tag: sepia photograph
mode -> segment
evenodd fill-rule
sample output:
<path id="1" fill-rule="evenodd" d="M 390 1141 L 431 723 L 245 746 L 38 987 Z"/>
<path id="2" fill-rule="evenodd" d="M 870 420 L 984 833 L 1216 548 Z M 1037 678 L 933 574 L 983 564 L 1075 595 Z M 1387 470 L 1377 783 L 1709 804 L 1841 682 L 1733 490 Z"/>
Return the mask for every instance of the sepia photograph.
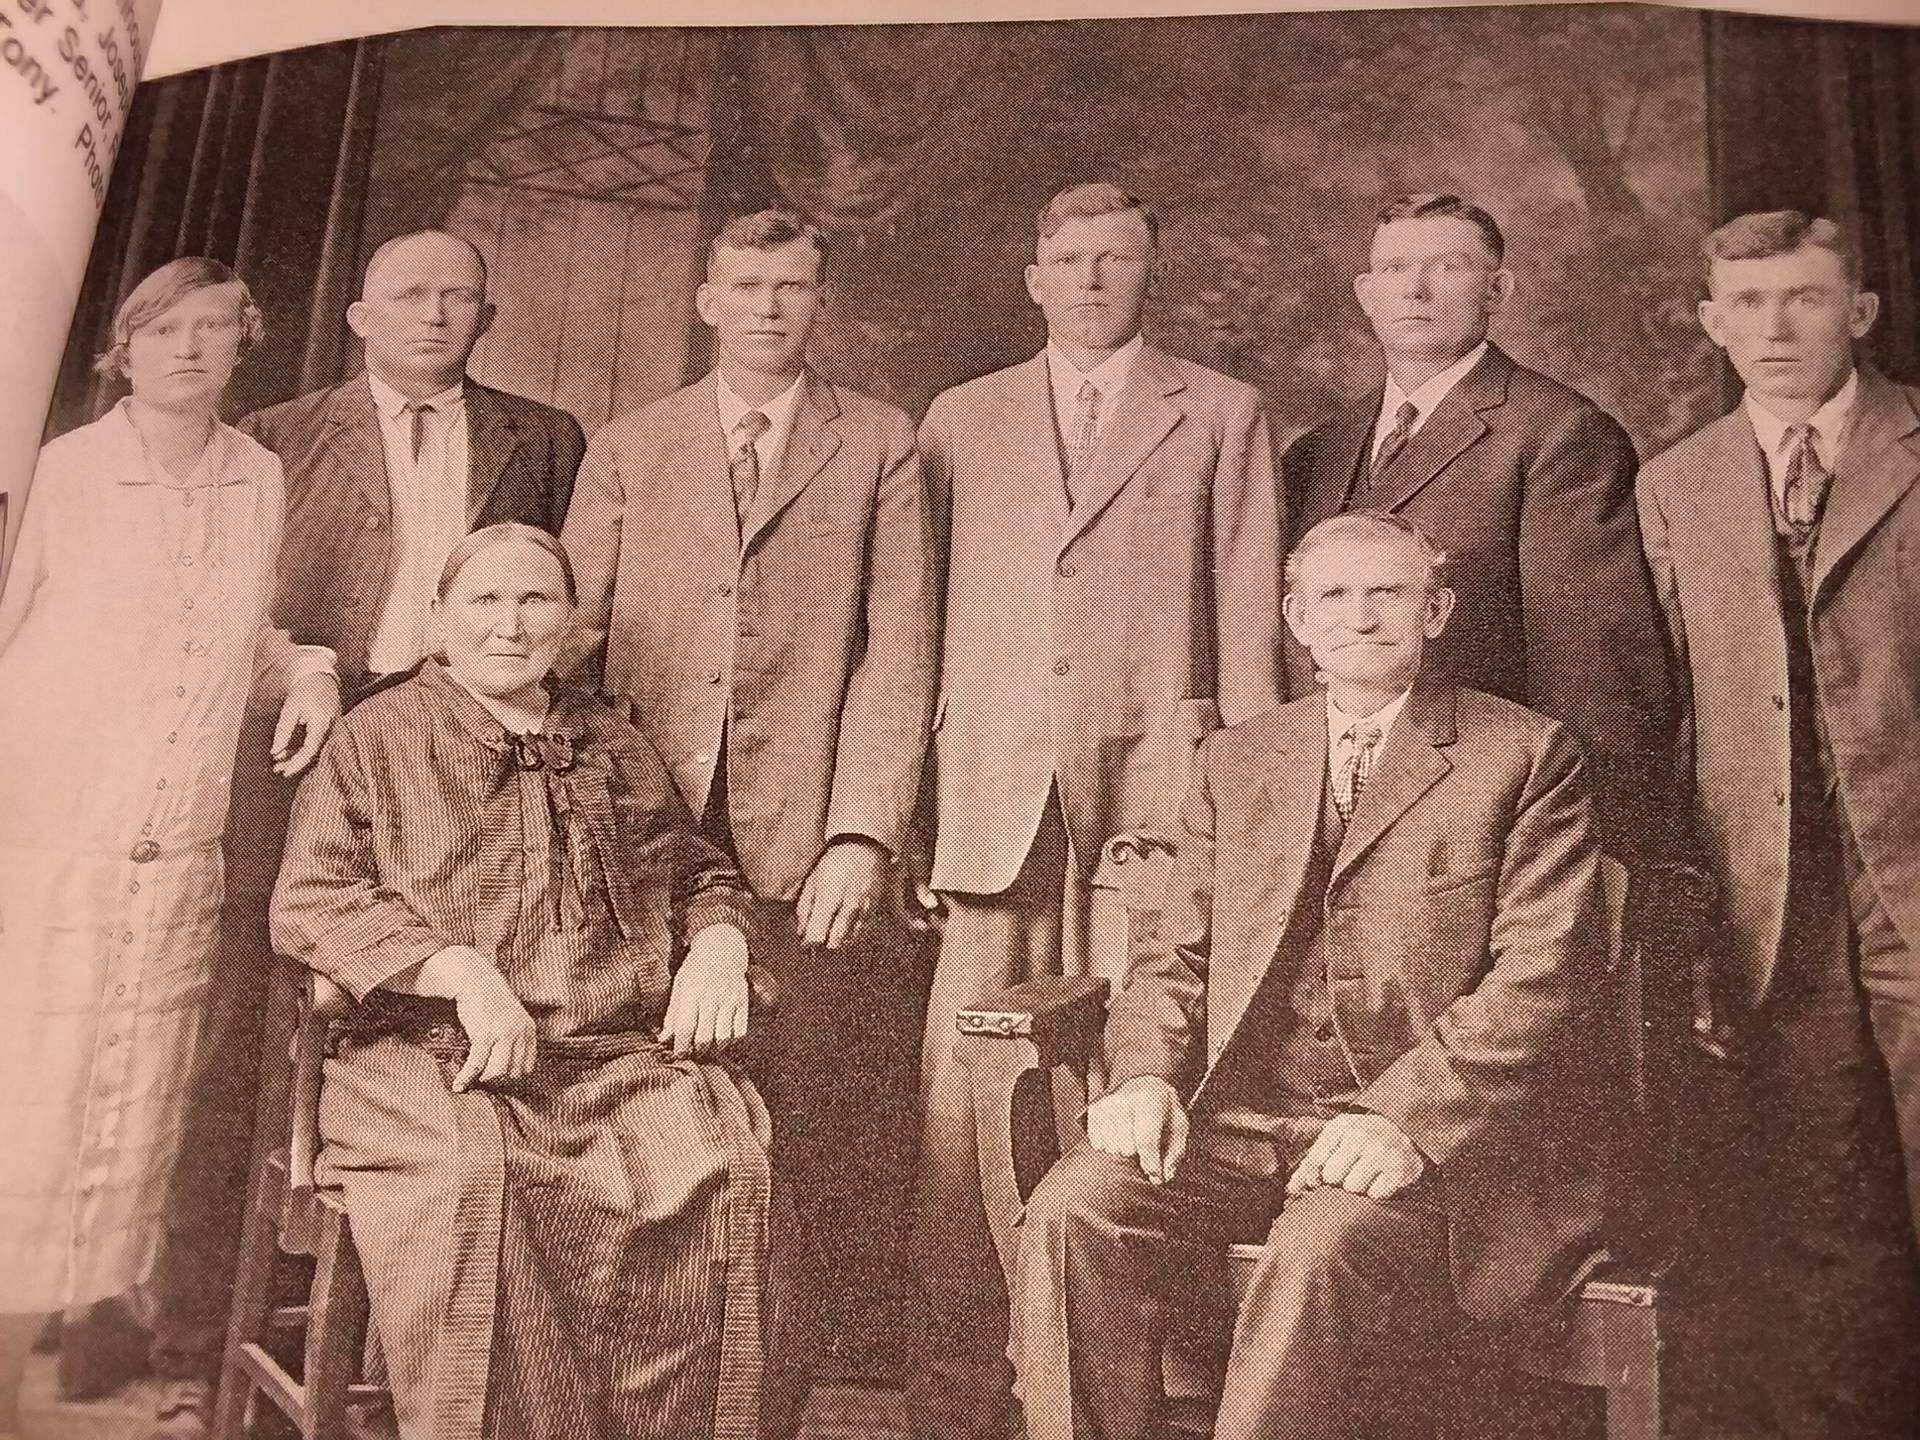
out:
<path id="1" fill-rule="evenodd" d="M 26 468 L 0 478 L 0 1391 L 0 1440 L 1891 1440 L 1920 1435 L 1920 626 L 1920 126 L 1920 28 L 1611 3 L 935 23 L 421 28 L 283 50 L 133 83 L 156 8 L 144 0 L 0 0 L 0 116 L 51 145 L 32 169 L 0 154 L 0 218 L 33 239 L 25 182 L 92 194 L 91 246 L 0 243 L 0 305 L 20 327 Z"/>

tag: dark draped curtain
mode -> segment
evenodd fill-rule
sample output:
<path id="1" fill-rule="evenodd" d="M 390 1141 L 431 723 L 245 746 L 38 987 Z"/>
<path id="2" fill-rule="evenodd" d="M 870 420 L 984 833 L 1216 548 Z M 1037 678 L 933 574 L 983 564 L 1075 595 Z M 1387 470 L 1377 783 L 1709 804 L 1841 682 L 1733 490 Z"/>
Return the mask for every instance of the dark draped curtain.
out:
<path id="1" fill-rule="evenodd" d="M 1862 241 L 1867 284 L 1881 296 L 1883 312 L 1866 346 L 1876 363 L 1896 378 L 1920 384 L 1920 238 L 1914 231 L 1920 212 L 1920 29 L 1809 23 L 1730 15 L 1707 16 L 1709 92 L 1716 220 L 1755 209 L 1799 208 L 1852 224 Z"/>
<path id="2" fill-rule="evenodd" d="M 452 44 L 447 33 L 430 31 L 323 46 L 226 65 L 141 86 L 116 165 L 49 417 L 49 436 L 87 422 L 118 398 L 119 387 L 91 374 L 92 357 L 106 346 L 112 315 L 123 297 L 154 267 L 179 255 L 202 254 L 227 262 L 246 280 L 267 320 L 269 338 L 236 372 L 227 407 L 230 417 L 340 380 L 357 361 L 344 316 L 368 251 L 386 236 L 443 220 L 458 196 L 466 154 L 551 66 L 554 42 L 517 31 L 476 32 Z"/>

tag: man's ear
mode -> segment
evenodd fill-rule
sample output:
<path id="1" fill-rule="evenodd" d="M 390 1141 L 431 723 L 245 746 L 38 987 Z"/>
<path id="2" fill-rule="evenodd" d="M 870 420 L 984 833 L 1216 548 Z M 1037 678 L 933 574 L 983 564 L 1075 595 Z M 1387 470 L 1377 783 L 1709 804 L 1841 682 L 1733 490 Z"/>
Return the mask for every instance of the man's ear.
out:
<path id="1" fill-rule="evenodd" d="M 356 336 L 364 340 L 367 332 L 367 303 L 361 299 L 355 299 L 347 308 L 345 317 L 349 327 Z"/>
<path id="2" fill-rule="evenodd" d="M 1444 629 L 1449 619 L 1456 600 L 1455 592 L 1449 587 L 1442 585 L 1431 590 L 1426 597 L 1426 611 L 1422 623 L 1423 634 L 1428 641 L 1436 640 Z"/>
<path id="3" fill-rule="evenodd" d="M 1710 298 L 1699 302 L 1697 306 L 1697 316 L 1703 329 L 1713 343 L 1724 351 L 1726 347 L 1726 330 L 1724 313 L 1717 301 Z"/>
<path id="4" fill-rule="evenodd" d="M 1849 321 L 1850 333 L 1855 340 L 1863 339 L 1871 329 L 1879 313 L 1880 299 L 1876 292 L 1862 289 L 1855 292 L 1851 306 Z"/>
<path id="5" fill-rule="evenodd" d="M 1028 263 L 1023 272 L 1025 287 L 1030 298 L 1035 305 L 1042 305 L 1042 300 L 1040 287 L 1041 273 L 1038 263 Z"/>
<path id="6" fill-rule="evenodd" d="M 710 328 L 717 328 L 717 317 L 716 313 L 717 299 L 709 283 L 703 281 L 697 288 L 695 294 L 695 310 L 702 322 Z"/>
<path id="7" fill-rule="evenodd" d="M 1486 308 L 1489 315 L 1497 313 L 1509 300 L 1514 292 L 1515 282 L 1512 272 L 1504 267 L 1500 267 L 1489 278 L 1486 299 Z"/>
<path id="8" fill-rule="evenodd" d="M 1282 595 L 1281 606 L 1283 618 L 1297 641 L 1304 646 L 1308 644 L 1302 607 L 1294 593 L 1289 590 Z"/>
<path id="9" fill-rule="evenodd" d="M 476 318 L 476 328 L 474 338 L 476 342 L 488 332 L 497 314 L 497 310 L 494 304 L 490 302 L 484 302 L 481 307 Z"/>

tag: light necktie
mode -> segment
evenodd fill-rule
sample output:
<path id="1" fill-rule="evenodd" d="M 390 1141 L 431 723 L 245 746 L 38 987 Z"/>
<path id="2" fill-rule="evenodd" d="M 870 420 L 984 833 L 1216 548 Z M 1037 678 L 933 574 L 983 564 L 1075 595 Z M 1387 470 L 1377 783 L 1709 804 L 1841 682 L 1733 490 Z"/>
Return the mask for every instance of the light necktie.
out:
<path id="1" fill-rule="evenodd" d="M 1785 436 L 1792 446 L 1782 482 L 1782 508 L 1783 516 L 1796 539 L 1804 541 L 1817 526 L 1832 477 L 1820 460 L 1810 425 L 1802 423 L 1789 427 Z"/>
<path id="2" fill-rule="evenodd" d="M 431 401 L 417 402 L 408 401 L 403 407 L 409 417 L 410 452 L 413 463 L 418 465 L 424 445 L 426 416 L 437 409 Z"/>
<path id="3" fill-rule="evenodd" d="M 1378 485 L 1386 471 L 1394 464 L 1406 447 L 1419 416 L 1419 410 L 1411 400 L 1403 400 L 1396 411 L 1392 428 L 1382 437 L 1373 457 L 1362 496 L 1367 498 Z"/>
<path id="4" fill-rule="evenodd" d="M 1087 463 L 1097 444 L 1101 391 L 1091 380 L 1084 380 L 1077 394 L 1074 422 L 1068 444 L 1067 482 L 1069 503 L 1074 503 L 1075 483 L 1083 474 Z"/>
<path id="5" fill-rule="evenodd" d="M 1371 776 L 1375 751 L 1383 733 L 1379 727 L 1368 722 L 1356 722 L 1345 734 L 1351 749 L 1337 776 L 1334 788 L 1335 806 L 1343 824 L 1350 821 L 1362 793 Z"/>
<path id="6" fill-rule="evenodd" d="M 746 413 L 735 425 L 732 432 L 733 444 L 729 459 L 729 471 L 735 497 L 737 515 L 743 528 L 757 491 L 760 475 L 759 457 L 756 446 L 758 440 L 770 427 L 771 421 L 763 412 L 753 410 Z"/>

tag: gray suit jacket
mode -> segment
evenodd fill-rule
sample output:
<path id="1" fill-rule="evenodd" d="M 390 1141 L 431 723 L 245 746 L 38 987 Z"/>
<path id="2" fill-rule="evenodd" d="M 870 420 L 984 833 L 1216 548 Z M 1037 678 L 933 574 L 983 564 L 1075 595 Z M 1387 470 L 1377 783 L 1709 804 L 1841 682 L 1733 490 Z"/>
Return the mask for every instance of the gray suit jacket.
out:
<path id="1" fill-rule="evenodd" d="M 1647 463 L 1639 475 L 1638 498 L 1645 547 L 1680 667 L 1686 724 L 1679 782 L 1693 791 L 1695 823 L 1709 869 L 1719 884 L 1723 924 L 1717 964 L 1729 997 L 1756 1006 L 1770 987 L 1782 936 L 1787 887 L 1791 778 L 1786 640 L 1766 463 L 1745 410 L 1735 409 Z M 1863 368 L 1854 414 L 1835 469 L 1817 536 L 1810 603 L 1810 633 L 1821 718 L 1830 742 L 1844 814 L 1882 902 L 1911 955 L 1920 955 L 1920 624 L 1920 393 Z"/>

